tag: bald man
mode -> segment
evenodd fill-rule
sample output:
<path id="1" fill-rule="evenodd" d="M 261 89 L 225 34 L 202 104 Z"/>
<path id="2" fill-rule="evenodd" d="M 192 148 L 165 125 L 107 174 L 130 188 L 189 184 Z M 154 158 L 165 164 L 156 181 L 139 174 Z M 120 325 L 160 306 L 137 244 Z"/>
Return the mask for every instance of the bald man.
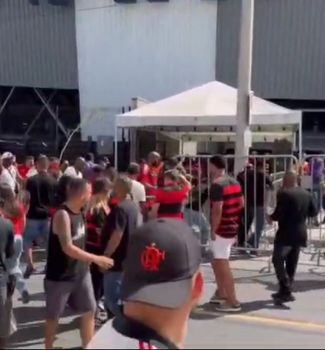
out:
<path id="1" fill-rule="evenodd" d="M 83 176 L 83 172 L 86 166 L 86 162 L 84 158 L 80 157 L 78 157 L 72 166 L 70 166 L 65 170 L 64 175 L 69 176 L 75 178 L 82 178 Z"/>
<path id="2" fill-rule="evenodd" d="M 317 209 L 312 196 L 310 193 L 297 185 L 297 174 L 292 171 L 288 171 L 285 175 L 283 181 L 283 187 L 279 192 L 277 196 L 277 205 L 273 214 L 268 218 L 269 222 L 278 221 L 278 229 L 275 240 L 273 258 L 273 262 L 277 278 L 279 282 L 279 292 L 272 295 L 275 300 L 281 302 L 288 302 L 296 300 L 292 293 L 292 287 L 294 280 L 298 263 L 301 247 L 307 246 L 307 228 L 306 224 L 307 218 L 315 217 L 317 214 Z"/>

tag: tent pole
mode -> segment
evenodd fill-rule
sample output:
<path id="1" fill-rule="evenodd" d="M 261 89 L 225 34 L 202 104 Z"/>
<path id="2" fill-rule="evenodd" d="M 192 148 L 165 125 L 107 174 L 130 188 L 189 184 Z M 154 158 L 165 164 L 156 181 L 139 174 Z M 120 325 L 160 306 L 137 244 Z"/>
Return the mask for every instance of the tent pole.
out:
<path id="1" fill-rule="evenodd" d="M 117 171 L 118 169 L 118 127 L 115 123 L 115 127 L 114 142 L 114 165 Z"/>
<path id="2" fill-rule="evenodd" d="M 297 142 L 297 134 L 299 137 L 298 132 L 299 131 L 294 131 L 293 133 L 292 140 L 292 144 L 291 151 L 292 153 L 297 152 L 297 149 L 299 152 L 299 147 L 298 149 L 299 146 Z"/>
<path id="3" fill-rule="evenodd" d="M 238 174 L 244 166 L 246 160 L 249 155 L 249 148 L 251 147 L 252 139 L 250 128 L 250 107 L 252 97 L 251 88 L 252 65 L 253 43 L 254 11 L 254 0 L 242 0 L 241 15 L 240 49 L 238 63 L 238 79 L 237 102 L 236 144 L 235 151 L 235 174 Z"/>
<path id="4" fill-rule="evenodd" d="M 303 137 L 302 124 L 302 118 L 299 123 L 299 161 L 302 161 L 303 155 L 303 142 L 302 135 Z"/>

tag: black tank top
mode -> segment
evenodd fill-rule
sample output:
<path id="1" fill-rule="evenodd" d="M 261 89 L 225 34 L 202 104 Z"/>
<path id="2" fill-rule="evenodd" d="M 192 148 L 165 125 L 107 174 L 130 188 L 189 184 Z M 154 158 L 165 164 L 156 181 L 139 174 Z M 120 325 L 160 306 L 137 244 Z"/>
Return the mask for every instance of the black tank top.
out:
<path id="1" fill-rule="evenodd" d="M 53 233 L 53 221 L 52 221 L 49 238 L 48 251 L 46 275 L 46 279 L 54 281 L 72 281 L 83 277 L 88 272 L 88 264 L 84 262 L 74 259 L 66 255 L 63 251 L 57 234 Z M 79 248 L 85 250 L 86 232 L 86 228 L 84 215 L 81 213 L 75 214 L 65 205 L 60 208 L 66 211 L 70 217 L 71 227 L 71 235 L 73 244 Z"/>

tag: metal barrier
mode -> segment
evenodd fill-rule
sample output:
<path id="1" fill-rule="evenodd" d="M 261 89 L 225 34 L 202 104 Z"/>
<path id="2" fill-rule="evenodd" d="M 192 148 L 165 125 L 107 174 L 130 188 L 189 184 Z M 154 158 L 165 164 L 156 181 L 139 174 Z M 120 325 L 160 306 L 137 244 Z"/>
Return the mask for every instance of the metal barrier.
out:
<path id="1" fill-rule="evenodd" d="M 253 155 L 245 158 L 246 167 L 236 176 L 242 185 L 245 202 L 245 207 L 242 219 L 238 240 L 238 244 L 234 247 L 234 251 L 242 253 L 250 252 L 259 254 L 262 253 L 270 254 L 272 250 L 272 244 L 274 240 L 276 225 L 267 225 L 265 219 L 266 214 L 271 214 L 275 208 L 276 202 L 276 194 L 281 186 L 284 173 L 290 169 L 299 170 L 299 163 L 297 158 L 292 155 Z M 211 177 L 210 160 L 211 156 L 201 155 L 192 157 L 182 157 L 182 163 L 186 171 L 192 177 L 193 188 L 185 212 L 185 217 L 189 224 L 193 227 L 193 230 L 197 235 L 204 250 L 208 248 L 210 237 L 210 196 L 209 189 L 212 181 Z M 234 165 L 236 158 L 232 155 L 226 155 L 226 172 L 233 177 Z"/>
<path id="2" fill-rule="evenodd" d="M 312 193 L 318 209 L 318 213 L 317 217 L 309 222 L 308 229 L 308 245 L 306 249 L 304 249 L 304 253 L 310 255 L 310 260 L 316 262 L 317 266 L 320 266 L 322 261 L 325 257 L 324 253 L 325 243 L 325 184 L 324 180 L 325 170 L 325 154 L 320 155 L 313 155 L 304 157 L 302 164 L 300 164 L 301 180 L 301 186 Z"/>

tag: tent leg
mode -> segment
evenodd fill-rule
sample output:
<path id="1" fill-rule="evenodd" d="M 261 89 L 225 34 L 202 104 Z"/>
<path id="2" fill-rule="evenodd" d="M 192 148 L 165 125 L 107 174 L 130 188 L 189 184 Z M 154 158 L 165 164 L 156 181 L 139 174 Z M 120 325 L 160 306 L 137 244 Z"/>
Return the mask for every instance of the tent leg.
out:
<path id="1" fill-rule="evenodd" d="M 291 151 L 293 153 L 298 151 L 298 147 L 299 147 L 297 143 L 297 136 L 299 136 L 297 131 L 296 130 L 293 134 L 292 140 L 292 144 Z"/>
<path id="2" fill-rule="evenodd" d="M 116 169 L 117 171 L 118 169 L 118 128 L 119 127 L 115 126 L 114 143 L 114 165 Z"/>
<path id="3" fill-rule="evenodd" d="M 131 162 L 135 162 L 137 158 L 137 131 L 135 128 L 131 128 L 129 129 L 130 131 L 129 133 L 130 137 L 129 141 L 130 153 L 130 158 Z"/>

